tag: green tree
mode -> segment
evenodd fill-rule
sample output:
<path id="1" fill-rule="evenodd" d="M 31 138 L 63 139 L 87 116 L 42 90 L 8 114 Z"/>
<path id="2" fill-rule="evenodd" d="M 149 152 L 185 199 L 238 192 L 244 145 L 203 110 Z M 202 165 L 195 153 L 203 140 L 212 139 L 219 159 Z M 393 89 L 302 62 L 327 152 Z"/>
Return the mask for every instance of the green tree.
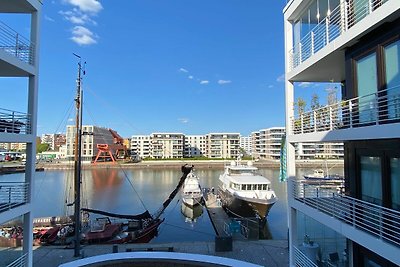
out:
<path id="1" fill-rule="evenodd" d="M 39 144 L 37 147 L 36 151 L 37 153 L 41 153 L 48 150 L 49 148 L 49 144 L 45 143 L 41 143 L 43 144 Z"/>
<path id="2" fill-rule="evenodd" d="M 294 106 L 296 110 L 298 115 L 300 115 L 304 113 L 306 108 L 306 104 L 307 105 L 304 99 L 300 97 L 298 97 L 294 104 Z"/>
<path id="3" fill-rule="evenodd" d="M 316 110 L 320 108 L 321 106 L 319 102 L 319 96 L 317 94 L 313 94 L 312 96 L 311 103 L 311 108 L 312 110 Z"/>

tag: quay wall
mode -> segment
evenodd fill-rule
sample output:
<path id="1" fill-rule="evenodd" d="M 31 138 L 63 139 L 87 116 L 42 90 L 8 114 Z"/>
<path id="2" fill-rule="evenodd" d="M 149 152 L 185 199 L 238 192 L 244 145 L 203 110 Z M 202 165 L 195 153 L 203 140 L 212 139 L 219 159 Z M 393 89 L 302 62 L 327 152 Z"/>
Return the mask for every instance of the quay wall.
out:
<path id="1" fill-rule="evenodd" d="M 88 162 L 82 164 L 85 169 L 96 168 L 137 168 L 141 169 L 146 168 L 176 168 L 185 164 L 194 165 L 197 169 L 214 168 L 222 169 L 225 165 L 230 164 L 231 161 L 227 160 L 192 160 L 194 161 L 186 160 L 163 160 L 161 161 L 143 161 L 136 163 L 122 162 L 114 163 L 102 163 L 92 164 Z M 320 168 L 324 169 L 326 166 L 331 167 L 343 168 L 343 160 L 330 160 L 325 162 L 324 160 L 303 160 L 301 161 L 296 161 L 296 167 L 303 168 Z M 65 169 L 74 169 L 74 162 L 48 162 L 37 164 L 37 166 L 46 169 L 44 170 Z M 280 162 L 276 160 L 264 160 L 255 162 L 254 161 L 253 165 L 260 168 L 280 168 Z"/>

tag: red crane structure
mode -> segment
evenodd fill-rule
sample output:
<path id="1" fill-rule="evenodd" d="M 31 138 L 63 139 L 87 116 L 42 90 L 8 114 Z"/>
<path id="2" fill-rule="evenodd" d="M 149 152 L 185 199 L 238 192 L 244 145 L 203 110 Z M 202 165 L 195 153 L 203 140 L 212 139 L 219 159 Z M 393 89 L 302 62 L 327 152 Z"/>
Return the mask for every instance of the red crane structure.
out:
<path id="1" fill-rule="evenodd" d="M 102 163 L 103 162 L 108 161 L 108 159 L 114 163 L 116 163 L 117 158 L 118 159 L 124 159 L 128 157 L 128 151 L 125 145 L 124 144 L 124 139 L 115 131 L 109 128 L 110 129 L 108 129 L 113 137 L 113 144 L 97 144 L 98 152 L 93 164 L 97 163 L 100 158 Z"/>

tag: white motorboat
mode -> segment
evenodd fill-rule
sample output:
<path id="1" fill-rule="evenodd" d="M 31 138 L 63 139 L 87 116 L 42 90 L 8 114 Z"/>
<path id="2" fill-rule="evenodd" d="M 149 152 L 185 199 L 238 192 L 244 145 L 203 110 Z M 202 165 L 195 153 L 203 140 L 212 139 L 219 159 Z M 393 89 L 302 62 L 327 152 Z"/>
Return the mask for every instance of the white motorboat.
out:
<path id="1" fill-rule="evenodd" d="M 203 199 L 203 193 L 199 182 L 199 178 L 192 172 L 190 172 L 187 176 L 187 177 L 182 188 L 182 200 L 184 204 L 190 207 L 192 207 L 201 204 L 201 203 Z"/>
<path id="2" fill-rule="evenodd" d="M 272 189 L 270 180 L 258 173 L 258 168 L 254 167 L 250 161 L 247 165 L 241 165 L 240 158 L 235 162 L 234 160 L 230 165 L 225 167 L 224 173 L 220 175 L 219 179 L 220 183 L 219 188 L 219 194 L 221 198 L 222 204 L 231 214 L 243 217 L 257 217 L 263 220 L 266 218 L 270 209 L 277 200 L 276 194 Z"/>

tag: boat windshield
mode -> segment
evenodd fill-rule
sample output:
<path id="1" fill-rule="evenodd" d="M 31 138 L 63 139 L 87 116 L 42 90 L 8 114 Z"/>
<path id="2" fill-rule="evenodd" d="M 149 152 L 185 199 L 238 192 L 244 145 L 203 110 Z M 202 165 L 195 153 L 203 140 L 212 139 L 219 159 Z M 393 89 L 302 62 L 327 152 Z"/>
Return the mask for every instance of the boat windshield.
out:
<path id="1" fill-rule="evenodd" d="M 257 170 L 256 169 L 252 170 L 246 169 L 230 169 L 229 172 L 230 175 L 253 175 L 253 176 L 258 174 Z"/>

